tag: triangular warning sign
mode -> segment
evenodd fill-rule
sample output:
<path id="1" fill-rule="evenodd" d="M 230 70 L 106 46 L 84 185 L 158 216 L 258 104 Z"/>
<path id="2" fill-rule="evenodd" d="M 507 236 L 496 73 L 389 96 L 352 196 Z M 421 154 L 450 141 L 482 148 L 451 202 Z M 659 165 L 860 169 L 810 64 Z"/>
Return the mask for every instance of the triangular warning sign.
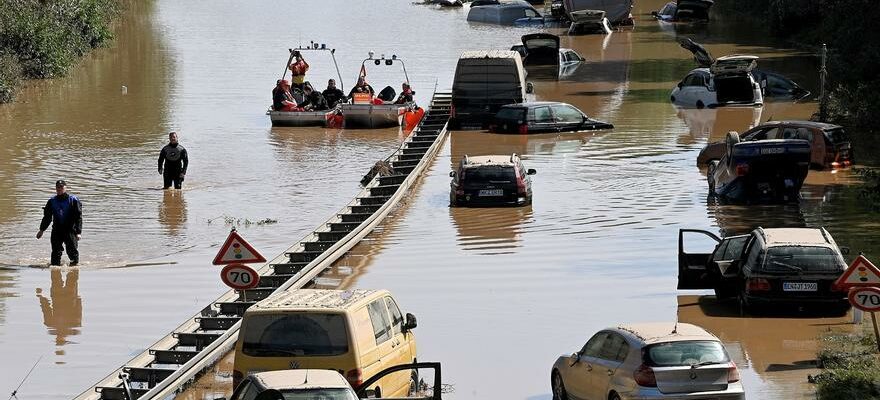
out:
<path id="1" fill-rule="evenodd" d="M 215 257 L 213 261 L 213 265 L 220 265 L 236 263 L 255 263 L 266 262 L 266 259 L 261 255 L 233 229 Z"/>
<path id="2" fill-rule="evenodd" d="M 880 286 L 880 270 L 867 259 L 863 255 L 859 255 L 852 263 L 846 271 L 835 281 L 834 286 L 840 289 L 847 289 L 852 287 L 869 286 Z"/>

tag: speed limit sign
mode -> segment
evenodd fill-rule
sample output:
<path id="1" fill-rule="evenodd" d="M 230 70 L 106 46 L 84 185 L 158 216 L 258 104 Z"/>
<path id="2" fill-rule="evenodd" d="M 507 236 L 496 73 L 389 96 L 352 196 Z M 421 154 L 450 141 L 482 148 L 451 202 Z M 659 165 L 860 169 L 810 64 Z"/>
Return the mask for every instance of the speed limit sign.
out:
<path id="1" fill-rule="evenodd" d="M 243 264 L 237 263 L 225 266 L 221 271 L 221 280 L 228 286 L 237 290 L 243 290 L 256 287 L 259 283 L 259 275 L 254 269 Z"/>
<path id="2" fill-rule="evenodd" d="M 880 311 L 880 288 L 874 287 L 857 287 L 850 290 L 848 296 L 850 303 L 855 307 L 864 311 L 871 312 Z"/>

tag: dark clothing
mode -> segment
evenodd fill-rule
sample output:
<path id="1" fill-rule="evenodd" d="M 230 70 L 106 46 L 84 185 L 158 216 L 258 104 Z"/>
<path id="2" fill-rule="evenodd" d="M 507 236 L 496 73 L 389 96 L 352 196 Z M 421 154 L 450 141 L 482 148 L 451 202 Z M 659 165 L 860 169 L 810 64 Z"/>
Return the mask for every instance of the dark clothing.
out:
<path id="1" fill-rule="evenodd" d="M 375 94 L 375 92 L 373 88 L 368 84 L 365 84 L 361 86 L 355 86 L 353 87 L 348 95 L 348 98 L 352 98 L 355 93 L 369 93 L 371 96 Z"/>
<path id="2" fill-rule="evenodd" d="M 44 214 L 40 226 L 40 231 L 45 231 L 51 223 L 52 229 L 50 239 L 52 251 L 50 264 L 55 265 L 60 265 L 60 258 L 65 247 L 72 265 L 78 263 L 77 234 L 81 234 L 82 222 L 82 204 L 75 195 L 66 194 L 54 196 L 48 200 L 44 209 Z"/>
<path id="3" fill-rule="evenodd" d="M 287 101 L 294 103 L 295 102 L 291 94 L 288 90 L 278 89 L 273 92 L 273 109 L 276 111 L 281 111 L 287 108 L 284 102 Z"/>
<path id="4" fill-rule="evenodd" d="M 410 90 L 406 90 L 400 94 L 394 103 L 395 104 L 403 104 L 414 101 L 413 96 L 413 92 Z"/>
<path id="5" fill-rule="evenodd" d="M 319 92 L 313 90 L 309 95 L 307 95 L 303 103 L 299 105 L 306 110 L 315 111 L 322 111 L 330 109 L 327 102 L 323 95 Z"/>
<path id="6" fill-rule="evenodd" d="M 182 145 L 170 143 L 163 147 L 158 158 L 158 170 L 163 172 L 164 184 L 164 188 L 169 188 L 173 182 L 175 189 L 180 189 L 183 181 L 183 177 L 186 173 L 188 165 L 188 155 L 186 150 Z"/>
<path id="7" fill-rule="evenodd" d="M 344 92 L 337 88 L 330 89 L 328 88 L 322 92 L 322 94 L 328 104 L 329 107 L 334 107 L 345 97 Z"/>

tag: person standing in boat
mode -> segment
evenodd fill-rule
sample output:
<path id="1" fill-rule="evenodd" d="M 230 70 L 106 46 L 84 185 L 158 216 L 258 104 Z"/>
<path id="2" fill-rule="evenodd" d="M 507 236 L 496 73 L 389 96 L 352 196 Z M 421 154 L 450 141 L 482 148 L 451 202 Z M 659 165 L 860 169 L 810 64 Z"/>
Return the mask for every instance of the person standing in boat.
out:
<path id="1" fill-rule="evenodd" d="M 334 79 L 329 79 L 327 88 L 322 92 L 322 94 L 328 104 L 328 106 L 332 108 L 336 106 L 345 96 L 344 92 L 336 87 L 336 83 Z"/>
<path id="2" fill-rule="evenodd" d="M 169 132 L 169 143 L 161 149 L 158 161 L 158 170 L 159 174 L 163 175 L 164 184 L 163 189 L 169 189 L 173 184 L 175 189 L 181 189 L 182 185 L 188 166 L 188 155 L 186 149 L 178 143 L 178 136 L 176 132 Z"/>
<path id="3" fill-rule="evenodd" d="M 288 66 L 292 74 L 292 87 L 304 90 L 305 75 L 309 68 L 309 66 L 304 59 L 299 51 L 294 51 L 293 55 L 296 61 Z"/>
<path id="4" fill-rule="evenodd" d="M 306 82 L 303 89 L 304 89 L 305 99 L 300 105 L 305 111 L 324 111 L 329 109 L 327 102 L 323 95 L 319 92 L 313 89 L 310 83 Z"/>
<path id="5" fill-rule="evenodd" d="M 412 91 L 410 85 L 405 82 L 402 85 L 402 91 L 398 97 L 393 104 L 403 104 L 414 101 L 413 94 L 414 96 L 414 91 Z"/>
<path id="6" fill-rule="evenodd" d="M 62 180 L 57 180 L 55 186 L 57 194 L 48 200 L 44 208 L 44 214 L 36 238 L 40 239 L 51 223 L 52 231 L 50 236 L 51 250 L 50 265 L 60 265 L 61 255 L 66 250 L 71 266 L 77 265 L 79 260 L 78 241 L 81 237 L 82 219 L 82 205 L 77 197 L 66 192 L 66 182 Z"/>
<path id="7" fill-rule="evenodd" d="M 278 89 L 273 91 L 273 111 L 298 111 L 298 106 L 290 91 L 290 83 L 286 80 L 281 80 Z"/>
<path id="8" fill-rule="evenodd" d="M 372 98 L 375 94 L 374 89 L 368 84 L 367 84 L 364 76 L 359 76 L 357 83 L 351 90 L 348 95 L 348 99 L 352 99 L 355 93 L 369 93 Z"/>

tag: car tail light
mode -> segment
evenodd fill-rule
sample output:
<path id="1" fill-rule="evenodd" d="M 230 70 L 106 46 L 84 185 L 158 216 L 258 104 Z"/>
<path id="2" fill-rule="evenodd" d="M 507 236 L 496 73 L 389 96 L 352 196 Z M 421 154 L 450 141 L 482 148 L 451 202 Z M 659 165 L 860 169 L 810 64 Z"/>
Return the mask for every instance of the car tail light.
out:
<path id="1" fill-rule="evenodd" d="M 749 278 L 746 283 L 746 287 L 747 291 L 751 292 L 758 291 L 769 291 L 771 288 L 770 284 L 768 280 L 763 278 Z"/>
<path id="2" fill-rule="evenodd" d="M 232 379 L 233 377 L 233 391 L 243 379 L 243 374 L 242 372 L 237 370 L 233 370 Z"/>
<path id="3" fill-rule="evenodd" d="M 749 170 L 749 165 L 747 164 L 739 164 L 736 166 L 736 170 L 737 176 L 744 176 L 748 174 Z"/>
<path id="4" fill-rule="evenodd" d="M 657 387 L 656 377 L 652 368 L 644 364 L 642 364 L 634 371 L 633 376 L 635 381 L 639 386 L 646 387 Z"/>
<path id="5" fill-rule="evenodd" d="M 728 383 L 734 383 L 739 381 L 740 379 L 740 375 L 738 371 L 738 369 L 735 363 L 730 361 L 730 365 L 728 369 Z"/>
<path id="6" fill-rule="evenodd" d="M 528 134 L 528 125 L 526 124 L 521 124 L 520 126 L 519 124 L 518 133 L 521 134 Z"/>
<path id="7" fill-rule="evenodd" d="M 514 168 L 517 186 L 517 192 L 519 196 L 524 196 L 527 194 L 525 182 L 523 176 L 518 168 Z"/>
<path id="8" fill-rule="evenodd" d="M 354 369 L 348 371 L 345 375 L 346 379 L 352 386 L 356 388 L 363 384 L 363 369 Z"/>

